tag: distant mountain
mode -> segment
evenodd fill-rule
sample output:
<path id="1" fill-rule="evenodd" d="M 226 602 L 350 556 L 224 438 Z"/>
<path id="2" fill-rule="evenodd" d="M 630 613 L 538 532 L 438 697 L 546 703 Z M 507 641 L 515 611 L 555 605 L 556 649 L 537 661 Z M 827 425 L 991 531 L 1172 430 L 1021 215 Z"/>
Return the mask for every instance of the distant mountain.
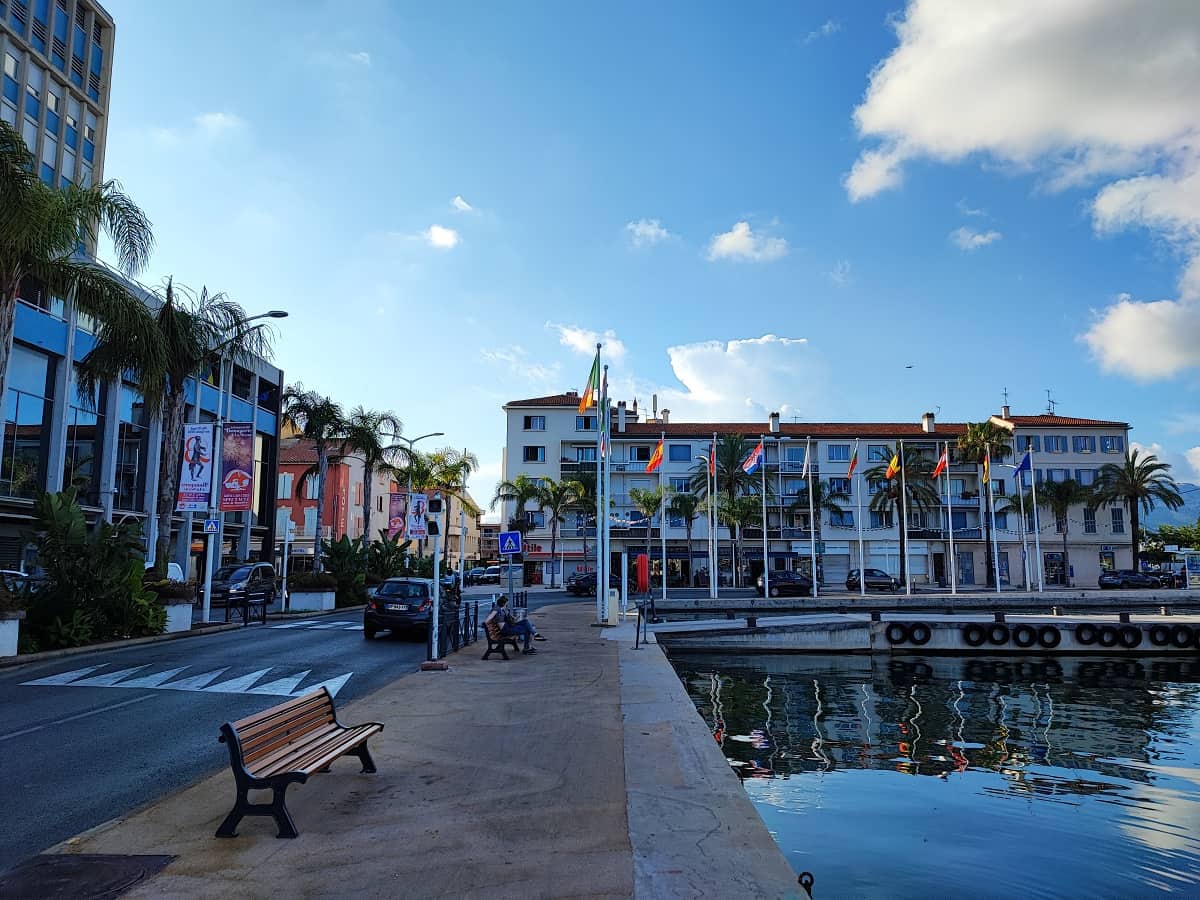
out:
<path id="1" fill-rule="evenodd" d="M 1195 525 L 1200 517 L 1200 485 L 1189 483 L 1178 483 L 1178 488 L 1186 504 L 1174 512 L 1158 504 L 1144 522 L 1145 527 L 1152 530 L 1162 525 Z"/>

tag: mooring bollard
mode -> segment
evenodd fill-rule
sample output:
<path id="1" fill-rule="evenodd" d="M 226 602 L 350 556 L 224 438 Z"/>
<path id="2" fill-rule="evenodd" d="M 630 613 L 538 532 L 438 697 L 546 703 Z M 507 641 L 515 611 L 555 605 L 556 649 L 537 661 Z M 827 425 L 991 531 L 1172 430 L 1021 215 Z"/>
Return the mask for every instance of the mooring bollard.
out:
<path id="1" fill-rule="evenodd" d="M 873 622 L 881 622 L 881 612 L 878 610 L 872 610 L 870 613 L 870 620 Z"/>
<path id="2" fill-rule="evenodd" d="M 1159 614 L 1163 616 L 1170 616 L 1171 614 L 1169 607 L 1165 606 L 1160 606 L 1159 610 Z"/>
<path id="3" fill-rule="evenodd" d="M 1051 615 L 1057 617 L 1062 616 L 1062 609 L 1059 605 L 1055 605 L 1051 607 Z"/>
<path id="4" fill-rule="evenodd" d="M 746 628 L 757 628 L 757 616 L 746 616 Z"/>
<path id="5" fill-rule="evenodd" d="M 727 610 L 725 614 L 727 620 L 732 620 L 736 617 L 732 610 Z"/>
<path id="6" fill-rule="evenodd" d="M 1128 612 L 1119 613 L 1119 622 L 1125 624 L 1130 623 L 1130 615 Z"/>
<path id="7" fill-rule="evenodd" d="M 997 623 L 1005 623 L 1005 614 L 1001 612 L 996 612 L 998 613 L 994 613 L 994 621 Z"/>

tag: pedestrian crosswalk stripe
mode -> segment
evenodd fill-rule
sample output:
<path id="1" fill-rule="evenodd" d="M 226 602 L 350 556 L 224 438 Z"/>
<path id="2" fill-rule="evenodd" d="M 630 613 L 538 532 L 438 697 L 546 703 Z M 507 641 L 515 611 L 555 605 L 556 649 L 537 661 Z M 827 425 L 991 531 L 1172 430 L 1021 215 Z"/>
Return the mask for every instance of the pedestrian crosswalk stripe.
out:
<path id="1" fill-rule="evenodd" d="M 311 630 L 331 630 L 362 631 L 362 621 L 345 621 L 327 622 L 319 620 L 304 620 L 296 622 L 291 622 L 269 626 L 273 629 L 288 629 L 303 628 Z"/>
<path id="2" fill-rule="evenodd" d="M 22 683 L 22 686 L 52 686 L 163 690 L 177 690 L 193 692 L 264 695 L 295 697 L 326 687 L 334 697 L 354 674 L 347 672 L 312 684 L 304 685 L 312 670 L 280 670 L 278 678 L 259 684 L 274 669 L 265 668 L 218 682 L 218 678 L 230 668 L 223 667 L 173 681 L 171 680 L 193 666 L 177 667 L 147 674 L 137 675 L 152 666 L 141 665 L 93 675 L 109 664 L 71 670 Z"/>

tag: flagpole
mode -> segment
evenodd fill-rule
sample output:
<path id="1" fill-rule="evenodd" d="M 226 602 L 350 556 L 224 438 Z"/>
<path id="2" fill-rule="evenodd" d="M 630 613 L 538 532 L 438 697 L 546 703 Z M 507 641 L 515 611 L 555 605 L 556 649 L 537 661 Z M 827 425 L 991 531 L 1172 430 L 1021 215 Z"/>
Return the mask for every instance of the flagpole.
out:
<path id="1" fill-rule="evenodd" d="M 953 509 L 951 491 L 951 482 L 949 468 L 948 440 L 945 444 L 947 463 L 945 472 L 948 521 L 949 549 L 949 570 L 951 578 L 951 593 L 957 595 L 957 570 L 953 531 Z"/>
<path id="2" fill-rule="evenodd" d="M 1036 483 L 1033 467 L 1032 446 L 1026 451 L 1030 454 L 1031 468 L 1031 494 L 1033 505 L 1035 549 L 1038 580 L 1038 593 L 1044 592 L 1044 570 L 1043 559 L 1040 542 L 1040 514 L 1037 500 Z"/>
<path id="3" fill-rule="evenodd" d="M 858 537 L 859 575 L 860 593 L 863 598 L 867 598 L 867 590 L 865 580 L 865 559 L 863 529 L 862 504 L 865 487 L 864 472 L 858 472 L 859 484 L 856 494 L 857 498 L 857 513 Z M 853 459 L 857 460 L 858 439 L 856 439 Z"/>
<path id="4" fill-rule="evenodd" d="M 805 467 L 806 481 L 808 492 L 810 543 L 810 551 L 812 567 L 811 573 L 813 584 L 812 595 L 815 599 L 818 595 L 818 585 L 819 581 L 818 574 L 816 540 L 816 520 L 814 516 L 814 506 L 813 473 L 810 466 L 811 436 L 806 439 Z"/>
<path id="5" fill-rule="evenodd" d="M 759 439 L 762 446 L 762 455 L 760 460 L 761 488 L 762 525 L 764 568 L 763 574 L 764 584 L 764 599 L 769 597 L 769 570 L 768 537 L 766 476 L 766 460 L 765 435 Z"/>
<path id="6" fill-rule="evenodd" d="M 1023 578 L 1024 590 L 1029 592 L 1031 585 L 1031 575 L 1028 551 L 1027 531 L 1024 510 L 1022 467 L 1024 458 L 1015 466 L 1015 485 L 1017 493 L 1017 497 L 1021 503 L 1018 521 L 1018 528 L 1022 546 Z M 1015 436 L 1013 442 L 1013 454 L 1015 459 L 1017 452 Z"/>
<path id="7" fill-rule="evenodd" d="M 995 522 L 994 497 L 992 487 L 992 480 L 990 476 L 990 448 L 984 451 L 988 456 L 988 467 L 987 484 L 990 528 L 992 540 L 993 570 L 997 595 L 1001 593 L 1001 589 L 999 569 L 998 544 Z"/>
<path id="8" fill-rule="evenodd" d="M 711 458 L 714 462 L 709 468 L 712 482 L 709 498 L 710 541 L 711 564 L 710 573 L 710 599 L 719 599 L 719 548 L 717 530 L 716 496 L 717 492 L 717 474 L 715 464 L 717 433 L 714 431 L 712 447 L 710 448 Z"/>
<path id="9" fill-rule="evenodd" d="M 908 500 L 906 488 L 906 465 L 903 440 L 901 439 L 899 443 L 900 472 L 901 480 L 901 498 L 902 524 L 904 543 L 903 561 L 905 570 L 905 589 L 906 595 L 911 596 L 911 575 L 908 530 Z"/>
<path id="10" fill-rule="evenodd" d="M 667 599 L 667 584 L 666 519 L 666 499 L 662 460 L 660 459 L 658 469 L 660 477 L 660 532 L 661 554 L 661 569 L 662 573 L 661 584 L 661 597 L 664 603 Z M 660 435 L 660 447 L 665 457 L 665 430 Z"/>
<path id="11" fill-rule="evenodd" d="M 607 580 L 604 576 L 604 568 L 603 563 L 605 546 L 604 537 L 604 525 L 607 500 L 604 475 L 604 459 L 601 453 L 599 420 L 598 418 L 596 446 L 596 494 L 597 504 L 596 527 L 596 549 L 597 553 L 596 570 L 596 615 L 597 623 L 603 625 L 606 621 L 605 611 L 607 595 L 606 591 Z M 599 363 L 602 344 L 598 343 L 596 347 L 596 374 L 599 378 Z M 597 404 L 597 416 L 600 412 L 600 404 L 605 400 L 602 396 Z M 591 391 L 593 387 L 590 383 L 587 389 Z"/>

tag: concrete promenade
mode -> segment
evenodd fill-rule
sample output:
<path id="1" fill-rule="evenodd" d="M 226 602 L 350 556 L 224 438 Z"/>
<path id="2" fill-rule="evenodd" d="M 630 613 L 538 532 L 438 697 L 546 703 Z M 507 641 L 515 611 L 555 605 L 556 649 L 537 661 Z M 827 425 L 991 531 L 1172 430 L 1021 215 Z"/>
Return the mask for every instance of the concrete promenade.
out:
<path id="1" fill-rule="evenodd" d="M 343 723 L 385 722 L 386 730 L 370 742 L 379 773 L 363 775 L 352 757 L 288 791 L 288 804 L 301 834 L 296 840 L 278 840 L 270 818 L 246 818 L 236 839 L 218 840 L 212 835 L 234 800 L 232 775 L 225 771 L 56 846 L 48 853 L 171 854 L 175 861 L 125 895 L 139 898 L 186 897 L 797 897 L 806 896 L 657 645 L 634 650 L 632 622 L 613 630 L 592 628 L 592 602 L 545 607 L 530 616 L 548 638 L 536 655 L 482 661 L 483 642 L 450 657 L 450 671 L 409 674 L 338 711 Z M 226 757 L 213 721 L 213 758 Z"/>

